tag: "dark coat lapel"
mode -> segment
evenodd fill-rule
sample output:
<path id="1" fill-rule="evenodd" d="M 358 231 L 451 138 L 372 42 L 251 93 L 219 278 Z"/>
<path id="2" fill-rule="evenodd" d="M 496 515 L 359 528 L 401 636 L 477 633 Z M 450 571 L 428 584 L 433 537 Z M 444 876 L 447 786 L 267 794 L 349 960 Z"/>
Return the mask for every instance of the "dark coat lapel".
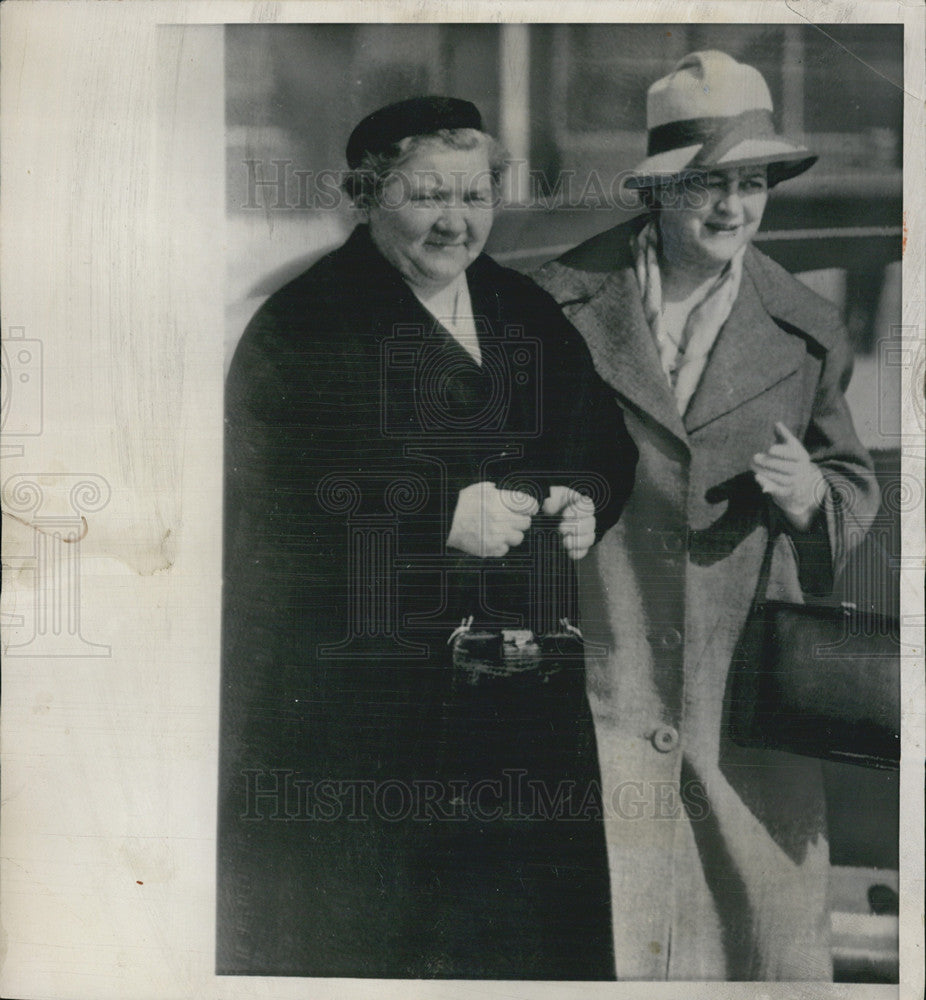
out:
<path id="1" fill-rule="evenodd" d="M 615 271 L 608 276 L 595 294 L 579 309 L 568 313 L 571 322 L 583 333 L 599 372 L 632 406 L 650 416 L 682 441 L 687 443 L 687 435 L 670 387 L 661 367 L 654 338 L 644 315 L 638 285 L 632 268 L 626 267 Z"/>
<path id="2" fill-rule="evenodd" d="M 472 360 L 470 356 L 449 331 L 420 301 L 395 268 L 386 261 L 373 245 L 366 225 L 358 225 L 345 245 L 345 257 L 352 271 L 350 283 L 345 282 L 345 288 L 354 284 L 364 289 L 364 294 L 355 307 L 361 312 L 370 310 L 374 316 L 373 328 L 383 336 L 394 336 L 398 327 L 408 327 L 407 331 L 420 330 L 429 343 L 436 344 L 466 360 Z M 486 295 L 480 283 L 470 276 L 469 281 L 472 304 L 477 319 L 476 328 L 481 341 L 485 334 L 478 317 L 487 316 L 491 324 L 497 311 L 497 302 Z M 378 338 L 371 338 L 366 342 L 370 350 L 379 353 L 380 347 Z"/>
<path id="3" fill-rule="evenodd" d="M 767 312 L 749 270 L 744 271 L 739 293 L 729 317 L 721 330 L 684 417 L 684 425 L 689 433 L 756 397 L 798 369 L 806 358 L 806 346 L 803 339 L 783 330 Z"/>

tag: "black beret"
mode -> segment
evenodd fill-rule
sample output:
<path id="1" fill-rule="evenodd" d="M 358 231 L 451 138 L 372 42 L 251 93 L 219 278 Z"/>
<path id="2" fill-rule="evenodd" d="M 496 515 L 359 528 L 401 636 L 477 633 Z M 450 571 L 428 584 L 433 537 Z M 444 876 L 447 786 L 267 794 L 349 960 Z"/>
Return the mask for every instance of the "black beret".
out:
<path id="1" fill-rule="evenodd" d="M 476 106 L 467 100 L 437 96 L 421 96 L 401 101 L 376 110 L 362 120 L 351 133 L 346 149 L 347 162 L 351 169 L 358 167 L 364 154 L 368 152 L 378 154 L 386 152 L 392 145 L 409 136 L 432 134 L 440 130 L 468 128 L 482 131 L 482 118 Z"/>

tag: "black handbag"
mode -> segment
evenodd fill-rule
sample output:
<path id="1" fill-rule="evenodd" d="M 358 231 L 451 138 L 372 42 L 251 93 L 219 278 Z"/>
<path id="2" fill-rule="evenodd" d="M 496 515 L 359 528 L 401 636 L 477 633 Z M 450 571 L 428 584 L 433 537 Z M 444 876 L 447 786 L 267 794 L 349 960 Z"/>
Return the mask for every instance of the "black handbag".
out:
<path id="1" fill-rule="evenodd" d="M 457 682 L 469 687 L 487 686 L 494 682 L 547 685 L 564 672 L 581 671 L 584 667 L 584 646 L 580 631 L 569 623 L 567 619 L 562 619 L 558 631 L 537 636 L 531 630 L 503 630 L 485 631 L 472 629 L 466 624 L 460 626 L 451 637 L 454 676 Z"/>
<path id="2" fill-rule="evenodd" d="M 729 711 L 729 733 L 734 742 L 749 747 L 761 747 L 876 768 L 898 768 L 900 751 L 900 659 L 899 622 L 893 618 L 858 609 L 849 604 L 800 604 L 762 600 L 767 583 L 772 545 L 770 541 L 757 595 L 732 666 Z"/>

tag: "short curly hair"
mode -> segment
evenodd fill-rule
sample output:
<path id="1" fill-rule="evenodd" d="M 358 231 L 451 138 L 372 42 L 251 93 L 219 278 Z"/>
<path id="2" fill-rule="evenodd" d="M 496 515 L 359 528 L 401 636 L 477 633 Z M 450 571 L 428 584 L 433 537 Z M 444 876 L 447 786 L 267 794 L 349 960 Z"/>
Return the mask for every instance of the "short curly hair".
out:
<path id="1" fill-rule="evenodd" d="M 492 183 L 497 191 L 510 158 L 508 152 L 495 138 L 474 128 L 444 129 L 432 133 L 407 137 L 394 144 L 384 153 L 365 153 L 359 165 L 345 174 L 341 187 L 351 200 L 358 205 L 377 201 L 385 181 L 391 172 L 399 168 L 421 149 L 429 146 L 438 145 L 457 150 L 471 150 L 484 146 L 487 153 Z"/>

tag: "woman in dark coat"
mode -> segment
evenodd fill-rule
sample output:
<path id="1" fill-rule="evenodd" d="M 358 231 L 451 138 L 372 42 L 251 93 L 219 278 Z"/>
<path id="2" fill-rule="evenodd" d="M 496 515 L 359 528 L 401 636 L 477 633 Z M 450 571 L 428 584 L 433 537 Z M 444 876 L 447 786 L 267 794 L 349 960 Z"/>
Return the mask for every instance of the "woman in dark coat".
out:
<path id="1" fill-rule="evenodd" d="M 589 685 L 602 771 L 615 926 L 615 960 L 619 979 L 824 980 L 832 978 L 827 901 L 828 849 L 820 762 L 731 744 L 723 721 L 730 664 L 756 594 L 789 602 L 829 591 L 844 557 L 866 532 L 879 503 L 870 460 L 858 439 L 843 394 L 851 373 L 851 352 L 836 310 L 751 246 L 771 186 L 808 168 L 816 158 L 772 129 L 770 94 L 760 74 L 718 51 L 690 55 L 648 92 L 649 155 L 630 178 L 651 211 L 576 248 L 543 269 L 538 277 L 586 338 L 598 370 L 619 397 L 640 456 L 633 495 L 623 515 L 582 566 L 580 601 L 587 643 L 601 653 L 589 661 Z"/>
<path id="2" fill-rule="evenodd" d="M 468 102 L 423 97 L 383 109 L 361 122 L 348 144 L 348 186 L 364 218 L 346 243 L 270 298 L 245 330 L 227 384 L 225 599 L 219 846 L 218 972 L 323 976 L 607 979 L 613 976 L 608 886 L 597 761 L 581 657 L 556 658 L 545 635 L 574 650 L 574 563 L 616 518 L 631 487 L 636 454 L 613 396 L 595 374 L 586 346 L 544 291 L 480 253 L 491 226 L 500 166 L 496 147 Z"/>

